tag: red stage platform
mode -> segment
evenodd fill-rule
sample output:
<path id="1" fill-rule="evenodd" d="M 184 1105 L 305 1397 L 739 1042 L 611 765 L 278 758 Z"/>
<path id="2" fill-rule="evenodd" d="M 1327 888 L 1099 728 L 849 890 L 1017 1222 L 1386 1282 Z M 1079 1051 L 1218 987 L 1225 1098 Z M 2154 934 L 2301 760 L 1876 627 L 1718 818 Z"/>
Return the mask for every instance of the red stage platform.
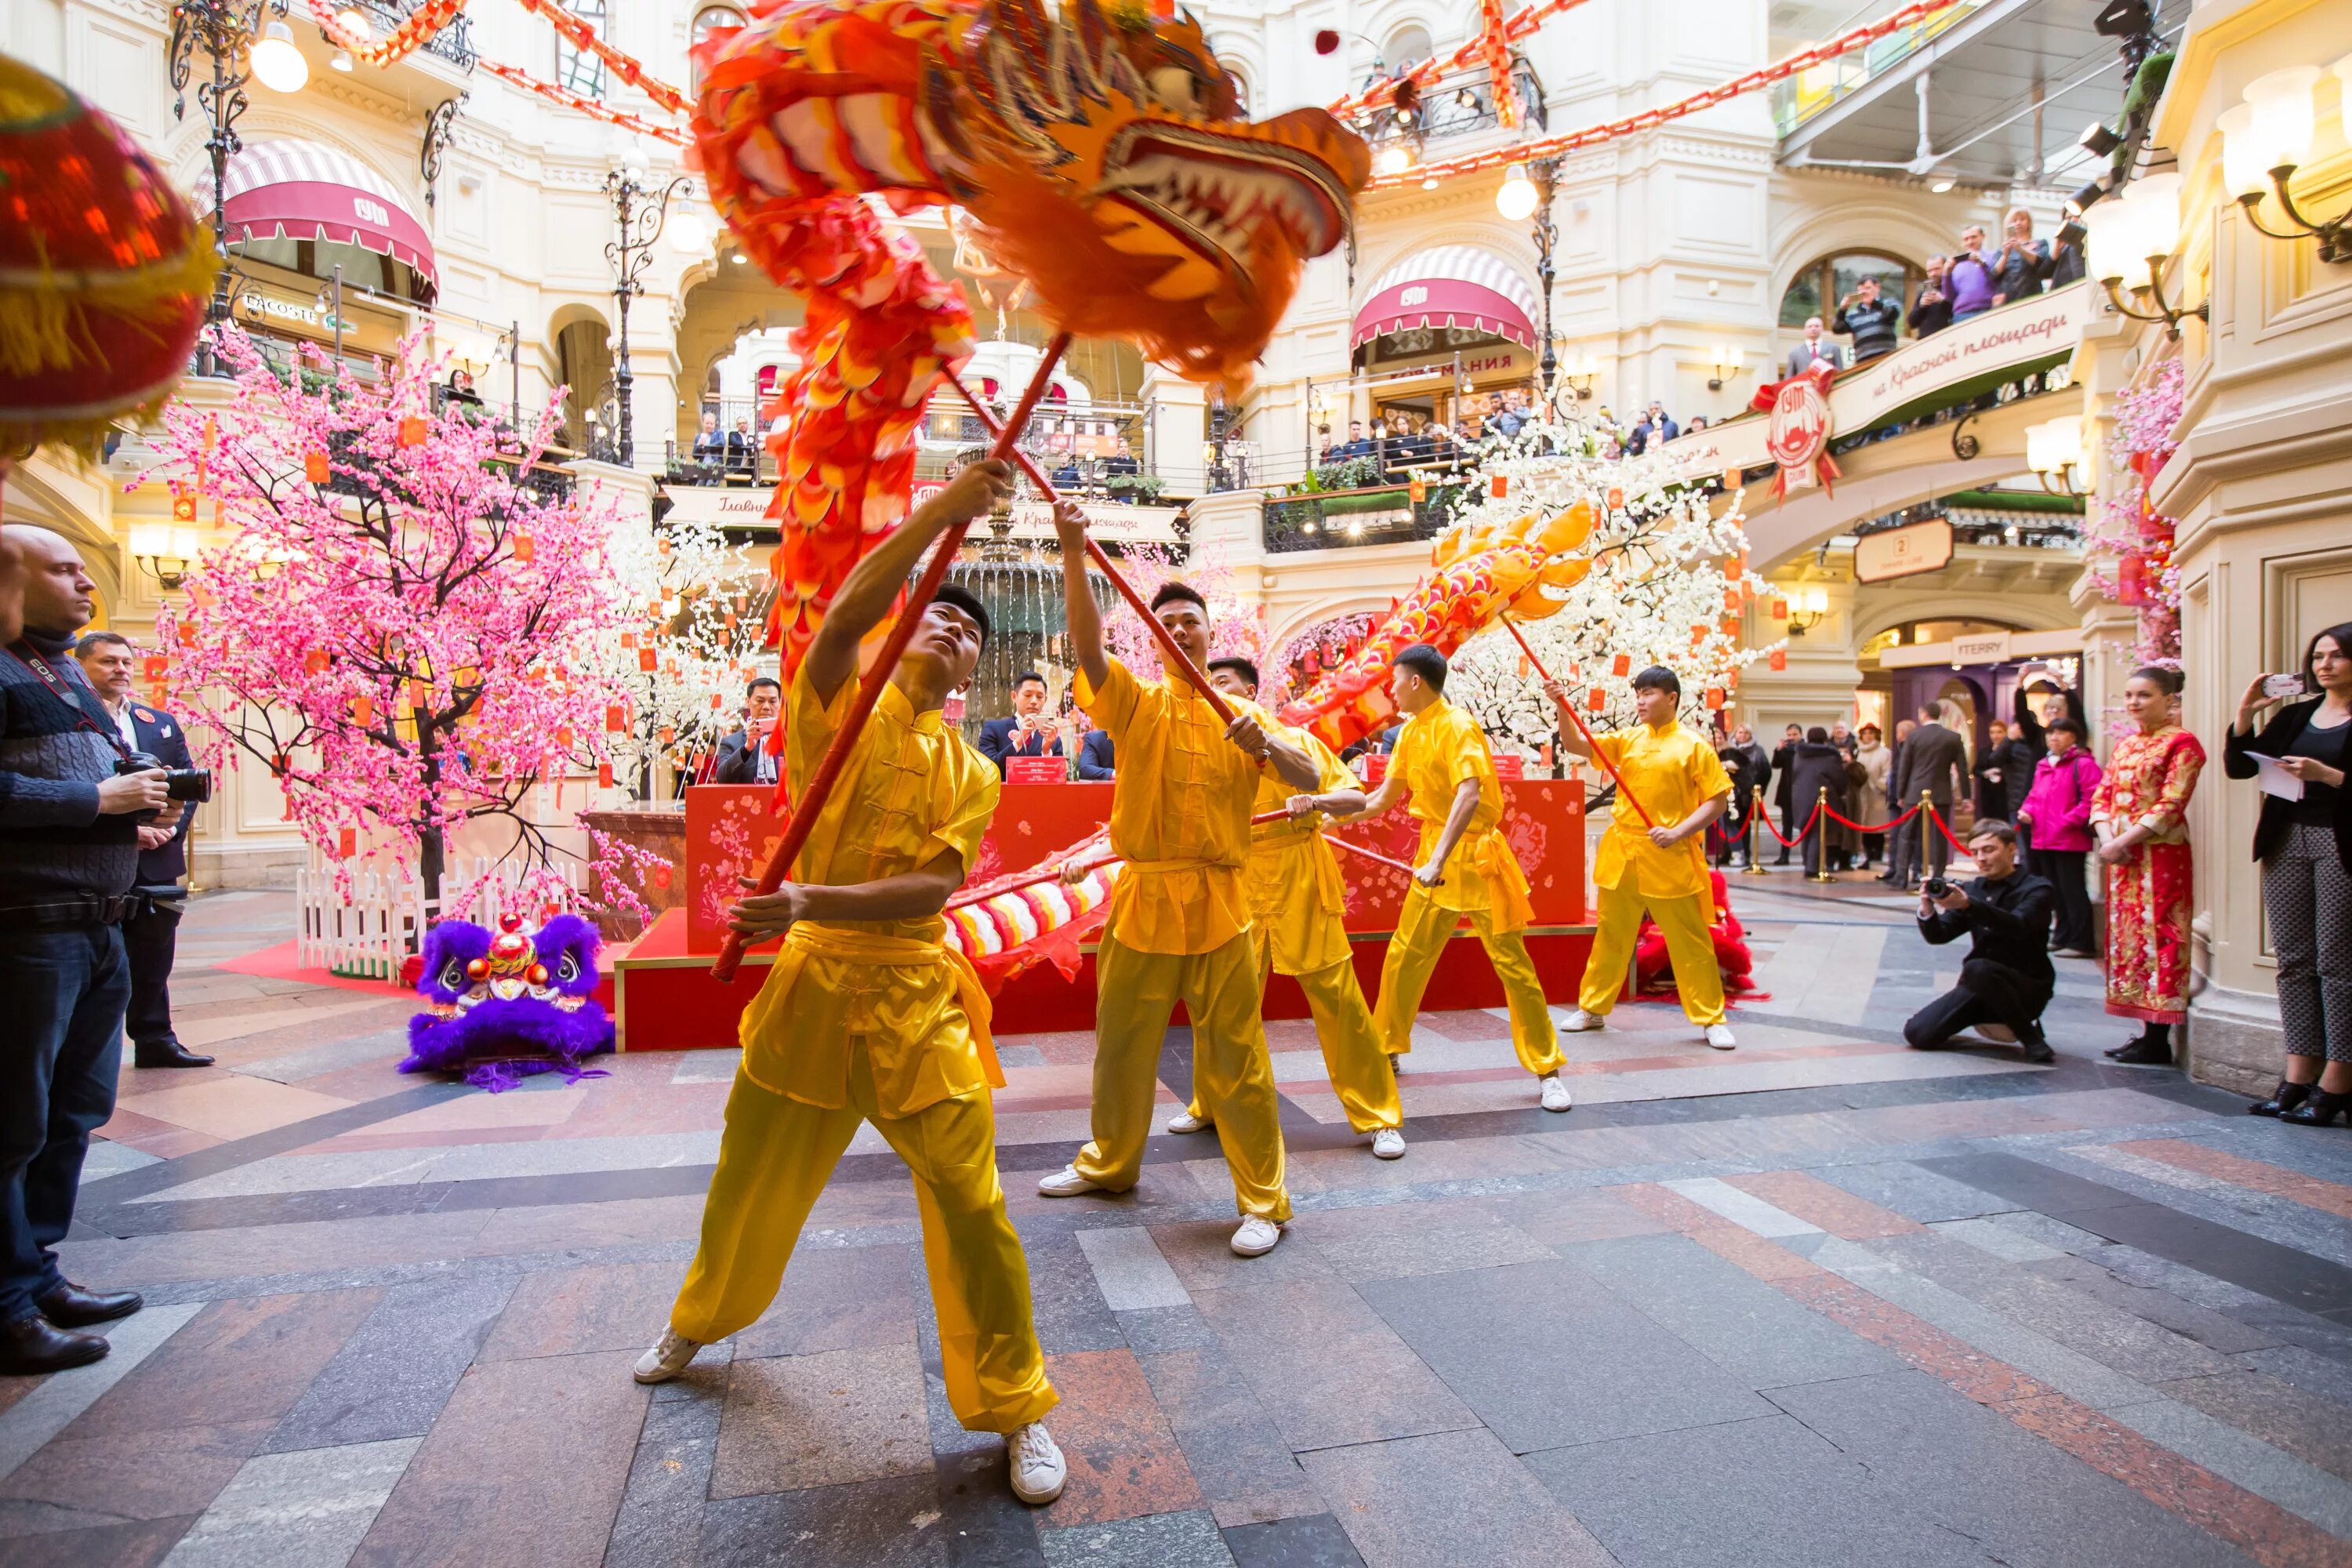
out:
<path id="1" fill-rule="evenodd" d="M 763 786 L 712 785 L 688 791 L 687 907 L 668 911 L 611 968 L 622 1050 L 730 1047 L 737 1043 L 737 1019 L 772 963 L 773 944 L 750 952 L 734 984 L 720 985 L 708 973 L 721 942 L 723 911 L 739 884 L 782 835 L 782 820 L 768 814 L 772 793 Z M 1592 931 L 1584 905 L 1582 789 L 1578 784 L 1545 780 L 1504 783 L 1509 804 L 1504 827 L 1531 882 L 1536 921 L 1526 938 L 1549 999 L 1571 1001 L 1581 977 Z M 1111 784 L 1008 783 L 972 879 L 983 880 L 1037 864 L 1093 831 L 1109 812 Z M 1077 978 L 1068 982 L 1048 963 L 1009 982 L 996 999 L 994 1030 L 1003 1035 L 1092 1028 L 1096 996 L 1091 946 Z M 1379 972 L 1408 880 L 1402 872 L 1341 852 L 1354 962 L 1369 997 L 1376 997 Z M 1438 965 L 1428 995 L 1447 1009 L 1500 1006 L 1505 998 L 1474 937 L 1465 926 Z M 1415 826 L 1402 812 L 1339 833 L 1398 859 L 1409 859 L 1416 839 Z M 1265 996 L 1268 1018 L 1306 1017 L 1305 999 L 1292 980 L 1276 975 Z"/>

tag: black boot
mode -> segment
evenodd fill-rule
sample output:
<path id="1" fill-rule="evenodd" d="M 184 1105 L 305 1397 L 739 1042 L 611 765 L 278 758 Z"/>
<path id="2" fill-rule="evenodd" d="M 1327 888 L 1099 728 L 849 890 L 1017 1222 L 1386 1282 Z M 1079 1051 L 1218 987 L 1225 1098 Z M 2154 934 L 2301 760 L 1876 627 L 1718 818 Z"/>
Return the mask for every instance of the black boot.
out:
<path id="1" fill-rule="evenodd" d="M 37 1314 L 0 1324 L 0 1374 L 39 1375 L 94 1363 L 108 1354 L 109 1343 L 102 1338 L 57 1329 Z"/>
<path id="2" fill-rule="evenodd" d="M 2146 1065 L 2169 1067 L 2174 1065 L 2172 1050 L 2168 1039 L 2163 1040 L 2144 1037 L 2117 1050 L 2107 1053 L 2111 1058 L 2120 1065 Z"/>
<path id="3" fill-rule="evenodd" d="M 2313 1094 L 2315 1086 L 2283 1080 L 2270 1099 L 2253 1104 L 2249 1107 L 2249 1114 L 2268 1117 L 2277 1117 L 2301 1104 Z"/>
<path id="4" fill-rule="evenodd" d="M 2054 1053 L 2041 1031 L 2037 1028 L 2031 1033 L 2020 1037 L 2020 1043 L 2022 1058 L 2029 1064 L 2049 1064 L 2054 1060 Z"/>
<path id="5" fill-rule="evenodd" d="M 2317 1089 L 2301 1106 L 2283 1111 L 2278 1118 L 2283 1122 L 2314 1127 L 2332 1125 L 2352 1109 L 2352 1092 L 2338 1093 Z"/>
<path id="6" fill-rule="evenodd" d="M 215 1059 L 213 1056 L 193 1052 L 172 1037 L 161 1041 L 135 1043 L 133 1067 L 140 1068 L 167 1068 L 205 1067 L 214 1065 Z"/>

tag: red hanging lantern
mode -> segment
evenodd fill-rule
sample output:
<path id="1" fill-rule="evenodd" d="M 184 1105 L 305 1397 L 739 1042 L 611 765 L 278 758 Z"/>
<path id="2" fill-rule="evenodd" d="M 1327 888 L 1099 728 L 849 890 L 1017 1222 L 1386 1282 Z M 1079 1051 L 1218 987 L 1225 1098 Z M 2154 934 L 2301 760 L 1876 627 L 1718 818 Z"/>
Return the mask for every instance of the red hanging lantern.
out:
<path id="1" fill-rule="evenodd" d="M 212 234 L 149 157 L 121 127 L 61 84 L 16 59 L 0 60 L 0 454 L 55 442 L 93 459 L 119 417 L 157 410 L 184 374 L 220 266 Z"/>
<path id="2" fill-rule="evenodd" d="M 1768 668 L 1775 672 L 1785 671 L 1787 667 L 1785 647 L 1774 647 L 1769 653 L 1768 659 Z"/>

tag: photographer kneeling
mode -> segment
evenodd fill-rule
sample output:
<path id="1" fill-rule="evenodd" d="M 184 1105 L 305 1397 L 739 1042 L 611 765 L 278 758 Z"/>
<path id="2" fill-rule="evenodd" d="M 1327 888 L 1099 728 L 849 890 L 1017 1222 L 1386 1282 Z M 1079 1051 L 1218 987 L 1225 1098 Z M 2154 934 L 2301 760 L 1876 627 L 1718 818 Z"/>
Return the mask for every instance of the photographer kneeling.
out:
<path id="1" fill-rule="evenodd" d="M 169 773 L 159 766 L 118 770 L 124 748 L 114 721 L 69 655 L 73 632 L 91 618 L 94 587 L 71 543 L 47 530 L 11 524 L 5 532 L 23 559 L 23 635 L 0 652 L 0 1373 L 37 1374 L 97 1361 L 109 1351 L 104 1338 L 75 1331 L 130 1314 L 142 1304 L 137 1293 L 85 1291 L 63 1278 L 53 1249 L 68 1232 L 89 1137 L 113 1114 L 130 975 L 120 930 L 138 869 L 140 824 L 171 829 L 181 817 Z"/>
<path id="2" fill-rule="evenodd" d="M 1923 888 L 1918 916 L 1921 935 L 1931 944 L 1943 944 L 1969 932 L 1973 942 L 1956 986 L 1906 1021 L 1905 1037 L 1913 1049 L 1936 1049 L 1972 1025 L 1985 1039 L 2019 1042 L 2026 1061 L 2043 1064 L 2054 1058 L 2038 1021 L 2054 993 L 2054 973 L 2047 952 L 2054 890 L 2048 881 L 2017 869 L 2017 835 L 2007 823 L 1988 820 L 1978 825 L 1969 846 L 1982 875 L 1962 886 L 1931 877 Z"/>

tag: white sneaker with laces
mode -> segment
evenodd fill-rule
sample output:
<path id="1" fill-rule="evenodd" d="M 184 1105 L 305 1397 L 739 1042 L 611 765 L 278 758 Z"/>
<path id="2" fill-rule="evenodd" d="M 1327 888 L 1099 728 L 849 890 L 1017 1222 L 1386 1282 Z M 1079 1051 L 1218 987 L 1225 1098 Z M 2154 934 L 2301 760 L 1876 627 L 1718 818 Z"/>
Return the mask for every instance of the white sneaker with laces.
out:
<path id="1" fill-rule="evenodd" d="M 659 1338 L 636 1362 L 634 1368 L 634 1379 L 641 1384 L 656 1384 L 671 1380 L 683 1373 L 703 1343 L 686 1337 L 666 1327 Z"/>
<path id="2" fill-rule="evenodd" d="M 1564 1112 L 1571 1109 L 1572 1100 L 1568 1084 L 1555 1073 L 1542 1077 L 1539 1082 L 1542 1109 L 1549 1111 Z"/>
<path id="3" fill-rule="evenodd" d="M 1400 1130 L 1391 1128 L 1382 1128 L 1376 1131 L 1371 1142 L 1371 1151 L 1378 1159 L 1390 1160 L 1401 1159 L 1406 1152 L 1406 1144 Z"/>
<path id="4" fill-rule="evenodd" d="M 1736 1048 L 1736 1039 L 1728 1025 L 1717 1024 L 1706 1026 L 1704 1032 L 1706 1043 L 1714 1049 L 1729 1050 Z"/>
<path id="5" fill-rule="evenodd" d="M 1234 1254 L 1245 1258 L 1261 1256 L 1273 1250 L 1282 1237 L 1279 1226 L 1261 1216 L 1253 1215 L 1245 1216 L 1231 1238 L 1230 1247 Z"/>
<path id="6" fill-rule="evenodd" d="M 1079 1174 L 1073 1164 L 1039 1180 L 1037 1189 L 1041 1195 L 1051 1197 L 1063 1197 L 1077 1195 L 1100 1189 L 1099 1184 Z"/>
<path id="7" fill-rule="evenodd" d="M 1067 1471 L 1064 1456 L 1042 1423 L 1033 1421 L 1015 1429 L 1006 1440 L 1012 1489 L 1022 1502 L 1040 1507 L 1055 1501 L 1064 1491 Z"/>
<path id="8" fill-rule="evenodd" d="M 1591 1014 L 1580 1006 L 1572 1010 L 1560 1026 L 1563 1033 L 1577 1033 L 1601 1030 L 1605 1027 L 1605 1020 L 1601 1016 Z"/>
<path id="9" fill-rule="evenodd" d="M 1166 1131 L 1172 1134 L 1191 1134 L 1205 1131 L 1213 1125 L 1213 1119 L 1205 1115 L 1196 1116 L 1188 1109 L 1172 1117 L 1166 1125 Z"/>

